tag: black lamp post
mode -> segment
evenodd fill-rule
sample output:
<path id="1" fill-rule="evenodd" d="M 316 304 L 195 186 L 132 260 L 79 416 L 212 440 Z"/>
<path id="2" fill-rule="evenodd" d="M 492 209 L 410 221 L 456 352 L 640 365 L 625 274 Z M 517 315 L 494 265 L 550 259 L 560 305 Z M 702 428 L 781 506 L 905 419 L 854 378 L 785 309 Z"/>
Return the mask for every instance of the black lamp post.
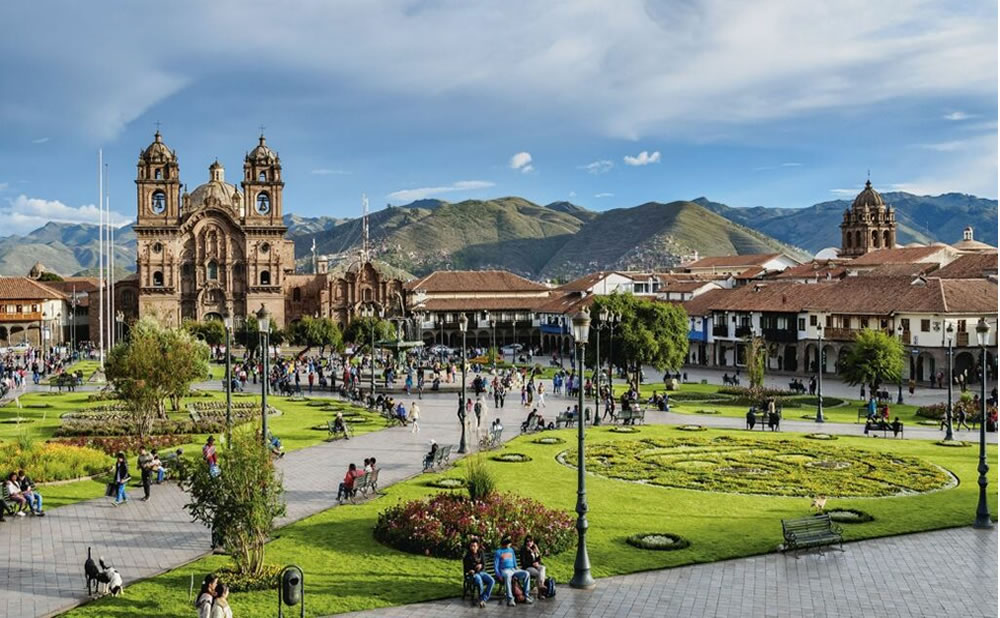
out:
<path id="1" fill-rule="evenodd" d="M 988 506 L 986 490 L 988 483 L 987 474 L 989 470 L 986 460 L 986 429 L 987 417 L 986 394 L 986 385 L 988 373 L 987 368 L 987 346 L 989 342 L 990 327 L 984 318 L 980 318 L 976 327 L 976 334 L 981 353 L 981 390 L 980 399 L 981 409 L 980 428 L 978 478 L 979 496 L 974 528 L 981 529 L 989 529 L 993 527 Z"/>
<path id="2" fill-rule="evenodd" d="M 948 361 L 947 368 L 947 380 L 948 384 L 947 405 L 945 413 L 946 429 L 945 441 L 949 441 L 954 440 L 952 421 L 952 408 L 953 404 L 952 393 L 952 385 L 953 341 L 954 327 L 950 322 L 946 327 L 947 339 L 947 357 Z"/>
<path id="3" fill-rule="evenodd" d="M 815 422 L 821 423 L 825 422 L 823 409 L 822 375 L 825 364 L 825 360 L 823 354 L 823 332 L 824 328 L 822 324 L 817 324 L 818 338 L 819 344 L 817 366 L 818 370 L 817 387 L 818 396 L 817 399 L 817 408 Z"/>
<path id="4" fill-rule="evenodd" d="M 268 442 L 267 399 L 269 384 L 269 344 L 270 322 L 270 315 L 263 302 L 260 309 L 256 314 L 262 347 L 262 354 L 261 411 L 262 417 L 261 419 L 262 439 L 266 446 Z"/>
<path id="5" fill-rule="evenodd" d="M 622 312 L 611 312 L 608 324 L 609 332 L 609 366 L 608 375 L 609 395 L 614 399 L 613 382 L 614 377 L 613 356 L 614 327 L 622 321 Z"/>
<path id="6" fill-rule="evenodd" d="M 463 312 L 458 319 L 459 328 L 462 335 L 462 348 L 461 352 L 462 362 L 462 378 L 459 403 L 458 415 L 461 425 L 461 435 L 458 453 L 463 454 L 467 453 L 466 429 L 466 411 L 465 407 L 466 393 L 466 337 L 468 325 L 468 318 Z"/>
<path id="7" fill-rule="evenodd" d="M 903 395 L 903 375 L 901 370 L 898 381 L 898 389 L 897 404 L 904 404 Z M 897 329 L 901 343 L 903 342 L 904 330 L 902 324 L 900 324 Z"/>
<path id="8" fill-rule="evenodd" d="M 226 370 L 225 374 L 226 380 L 226 443 L 227 447 L 231 445 L 232 431 L 232 406 L 231 391 L 232 385 L 231 356 L 232 327 L 233 323 L 232 318 L 228 312 L 223 317 L 225 332 L 226 362 Z"/>
<path id="9" fill-rule="evenodd" d="M 495 333 L 496 319 L 487 312 L 486 317 L 491 328 L 491 359 L 494 372 L 496 368 L 496 356 L 497 354 Z"/>
<path id="10" fill-rule="evenodd" d="M 577 417 L 578 433 L 578 486 L 576 510 L 578 517 L 576 526 L 578 533 L 578 543 L 573 576 L 570 582 L 571 587 L 581 589 L 590 589 L 595 586 L 595 582 L 591 575 L 591 569 L 586 544 L 586 533 L 588 526 L 586 515 L 588 509 L 586 499 L 585 476 L 585 438 L 583 416 L 584 397 L 582 386 L 578 391 L 578 413 Z M 576 343 L 578 359 L 578 366 L 581 370 L 579 375 L 583 375 L 582 369 L 584 360 L 584 352 L 589 337 L 590 317 L 588 311 L 584 310 L 574 316 L 572 322 L 574 338 Z"/>

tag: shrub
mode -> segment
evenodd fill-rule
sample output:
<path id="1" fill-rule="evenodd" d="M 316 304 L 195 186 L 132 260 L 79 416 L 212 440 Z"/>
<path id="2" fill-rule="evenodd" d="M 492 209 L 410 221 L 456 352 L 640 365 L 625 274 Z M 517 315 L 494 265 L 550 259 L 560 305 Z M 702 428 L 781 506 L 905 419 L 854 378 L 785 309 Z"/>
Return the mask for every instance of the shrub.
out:
<path id="1" fill-rule="evenodd" d="M 522 463 L 531 461 L 531 457 L 521 453 L 509 452 L 497 454 L 491 457 L 494 461 L 508 463 Z"/>
<path id="2" fill-rule="evenodd" d="M 278 577 L 283 567 L 275 564 L 265 563 L 261 568 L 260 573 L 255 575 L 240 572 L 232 567 L 221 567 L 217 573 L 221 581 L 225 582 L 232 592 L 244 592 L 262 590 L 270 590 L 278 588 Z"/>
<path id="3" fill-rule="evenodd" d="M 704 392 L 695 391 L 691 392 L 678 392 L 670 395 L 670 400 L 678 402 L 709 401 L 728 400 L 730 396 L 719 393 L 706 393 Z"/>
<path id="4" fill-rule="evenodd" d="M 641 533 L 630 536 L 625 540 L 628 544 L 641 549 L 665 551 L 683 549 L 690 545 L 689 541 L 677 535 L 670 533 L 657 532 L 653 533 Z"/>
<path id="5" fill-rule="evenodd" d="M 566 443 L 564 439 L 554 436 L 547 436 L 533 440 L 533 442 L 537 444 L 550 445 L 561 444 Z"/>
<path id="6" fill-rule="evenodd" d="M 130 453 L 137 453 L 140 447 L 144 446 L 150 449 L 163 450 L 192 441 L 192 436 L 185 434 L 166 434 L 147 436 L 144 440 L 137 435 L 117 436 L 81 436 L 50 441 L 54 444 L 91 448 L 99 450 L 113 457 L 117 452 Z"/>
<path id="7" fill-rule="evenodd" d="M 24 450 L 18 442 L 0 446 L 0 459 L 4 466 L 3 471 L 4 475 L 21 468 L 36 482 L 43 482 L 73 479 L 100 473 L 110 468 L 111 463 L 103 452 L 91 448 L 55 443 L 33 443 Z"/>
<path id="8" fill-rule="evenodd" d="M 874 520 L 874 517 L 866 512 L 855 509 L 842 508 L 828 510 L 824 512 L 830 516 L 831 521 L 839 523 L 853 524 L 858 523 L 866 523 Z"/>
<path id="9" fill-rule="evenodd" d="M 574 518 L 566 512 L 550 509 L 533 499 L 509 493 L 494 492 L 482 500 L 471 500 L 457 493 L 440 493 L 428 499 L 420 499 L 395 505 L 380 513 L 373 533 L 377 540 L 396 549 L 422 555 L 459 559 L 464 553 L 464 544 L 471 535 L 479 536 L 487 548 L 497 548 L 502 536 L 509 535 L 515 546 L 520 545 L 525 535 L 530 534 L 538 540 L 547 554 L 557 554 L 572 546 L 575 538 Z"/>
<path id="10" fill-rule="evenodd" d="M 467 488 L 470 499 L 474 501 L 484 499 L 495 491 L 496 483 L 493 473 L 483 460 L 481 455 L 477 455 L 476 457 L 467 459 L 465 484 Z"/>
<path id="11" fill-rule="evenodd" d="M 933 404 L 922 406 L 917 409 L 916 414 L 918 416 L 926 418 L 939 420 L 944 418 L 946 413 L 946 403 L 937 403 Z"/>

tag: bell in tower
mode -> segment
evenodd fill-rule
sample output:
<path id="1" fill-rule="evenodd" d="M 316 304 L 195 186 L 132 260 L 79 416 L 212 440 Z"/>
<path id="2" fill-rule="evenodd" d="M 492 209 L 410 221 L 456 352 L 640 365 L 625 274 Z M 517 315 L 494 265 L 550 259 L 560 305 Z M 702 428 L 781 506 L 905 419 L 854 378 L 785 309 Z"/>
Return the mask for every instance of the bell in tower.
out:
<path id="1" fill-rule="evenodd" d="M 140 224 L 163 224 L 177 222 L 180 208 L 179 198 L 180 192 L 179 169 L 176 154 L 164 144 L 161 133 L 157 130 L 154 136 L 154 140 L 139 156 L 136 179 L 137 191 L 137 219 Z"/>
<path id="2" fill-rule="evenodd" d="M 246 220 L 261 224 L 281 224 L 282 210 L 282 191 L 284 184 L 281 178 L 281 169 L 280 160 L 276 153 L 267 146 L 265 136 L 261 133 L 258 145 L 246 155 L 244 165 L 244 178 L 242 182 L 246 204 Z"/>

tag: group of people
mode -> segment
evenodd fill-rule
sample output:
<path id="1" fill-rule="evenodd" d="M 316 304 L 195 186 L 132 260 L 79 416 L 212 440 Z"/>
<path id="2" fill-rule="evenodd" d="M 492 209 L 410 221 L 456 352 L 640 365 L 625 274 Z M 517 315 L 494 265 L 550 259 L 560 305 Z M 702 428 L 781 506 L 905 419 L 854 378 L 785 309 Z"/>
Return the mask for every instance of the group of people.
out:
<path id="1" fill-rule="evenodd" d="M 22 468 L 15 472 L 11 472 L 5 481 L 4 490 L 6 497 L 13 505 L 14 514 L 19 517 L 24 517 L 29 513 L 36 516 L 44 516 L 42 495 L 37 491 L 35 484 Z M 0 508 L 0 521 L 4 521 L 4 508 Z"/>
<path id="2" fill-rule="evenodd" d="M 531 605 L 536 597 L 545 598 L 552 594 L 554 586 L 546 576 L 546 569 L 542 559 L 542 552 L 530 533 L 524 537 L 520 552 L 514 552 L 510 535 L 503 536 L 499 546 L 490 558 L 493 563 L 493 572 L 498 580 L 502 578 L 507 605 L 512 607 L 520 600 Z M 478 537 L 474 537 L 469 540 L 463 562 L 465 576 L 474 589 L 473 604 L 484 608 L 491 597 L 496 581 L 486 568 L 487 562 L 486 549 Z"/>
<path id="3" fill-rule="evenodd" d="M 369 458 L 365 458 L 363 468 L 359 469 L 355 463 L 350 463 L 344 478 L 339 485 L 337 497 L 338 503 L 342 503 L 344 500 L 349 499 L 354 495 L 356 490 L 355 483 L 358 478 L 372 472 L 377 469 L 377 464 L 375 456 Z"/>
<path id="4" fill-rule="evenodd" d="M 200 591 L 194 603 L 198 618 L 233 618 L 233 613 L 228 601 L 229 587 L 218 578 L 214 573 L 209 573 L 203 580 Z"/>
<path id="5" fill-rule="evenodd" d="M 758 415 L 761 415 L 761 423 L 766 422 L 769 430 L 774 431 L 780 430 L 781 410 L 772 396 L 764 402 L 763 411 L 759 412 L 757 406 L 751 406 L 746 414 L 746 428 L 752 431 L 756 425 Z"/>

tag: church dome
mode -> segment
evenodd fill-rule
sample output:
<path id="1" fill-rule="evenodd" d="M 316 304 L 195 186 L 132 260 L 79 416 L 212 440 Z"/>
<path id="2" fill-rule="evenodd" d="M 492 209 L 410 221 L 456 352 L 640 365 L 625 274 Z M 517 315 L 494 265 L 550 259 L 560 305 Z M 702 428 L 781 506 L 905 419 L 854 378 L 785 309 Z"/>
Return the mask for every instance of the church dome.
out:
<path id="1" fill-rule="evenodd" d="M 885 204 L 881 195 L 873 189 L 871 182 L 868 180 L 865 185 L 865 187 L 854 200 L 852 208 L 856 210 L 866 208 L 879 208 L 884 206 Z"/>
<path id="2" fill-rule="evenodd" d="M 275 163 L 278 159 L 277 155 L 266 145 L 266 140 L 263 134 L 259 138 L 259 144 L 247 155 L 247 159 L 250 160 L 263 163 Z"/>
<path id="3" fill-rule="evenodd" d="M 232 208 L 235 202 L 242 202 L 242 195 L 236 186 L 224 181 L 224 169 L 221 163 L 216 159 L 210 167 L 210 180 L 194 189 L 190 195 L 189 208 L 193 210 L 210 205 L 219 205 Z"/>
<path id="4" fill-rule="evenodd" d="M 154 140 L 140 155 L 141 159 L 148 162 L 160 162 L 173 161 L 176 159 L 175 155 L 166 145 L 163 141 L 161 133 L 157 130 L 154 136 Z"/>

